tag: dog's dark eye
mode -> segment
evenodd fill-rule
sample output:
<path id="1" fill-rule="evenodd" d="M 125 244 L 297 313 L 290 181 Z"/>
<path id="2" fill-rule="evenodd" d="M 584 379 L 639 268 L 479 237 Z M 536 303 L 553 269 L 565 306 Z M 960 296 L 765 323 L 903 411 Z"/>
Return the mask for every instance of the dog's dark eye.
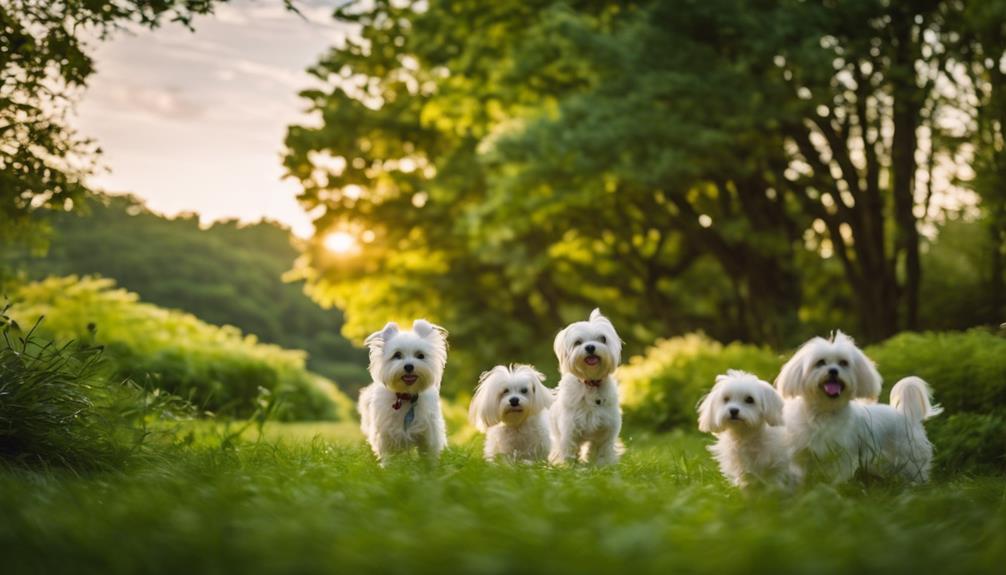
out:
<path id="1" fill-rule="evenodd" d="M 528 388 L 524 387 L 526 388 L 522 388 L 521 391 L 522 394 L 527 394 L 528 392 Z"/>
<path id="2" fill-rule="evenodd" d="M 425 354 L 424 354 L 420 352 L 416 354 L 416 358 L 421 360 L 424 359 L 425 359 Z"/>
<path id="3" fill-rule="evenodd" d="M 395 352 L 392 357 L 394 358 L 392 359 L 401 359 L 403 356 L 401 352 Z"/>
<path id="4" fill-rule="evenodd" d="M 509 393 L 509 388 L 504 388 L 501 394 L 501 395 L 505 395 Z"/>
<path id="5" fill-rule="evenodd" d="M 726 403 L 730 401 L 730 397 L 729 396 L 725 396 L 724 399 L 724 403 Z"/>
<path id="6" fill-rule="evenodd" d="M 839 365 L 843 367 L 847 367 L 849 364 L 849 362 L 848 361 L 843 359 L 839 361 Z"/>
<path id="7" fill-rule="evenodd" d="M 600 338 L 600 342 L 602 343 L 606 343 L 606 336 L 603 336 L 603 334 Z"/>
<path id="8" fill-rule="evenodd" d="M 748 404 L 754 404 L 755 402 L 753 398 L 754 397 L 748 396 L 745 398 L 745 402 Z"/>
<path id="9" fill-rule="evenodd" d="M 574 346 L 580 346 L 582 344 L 582 340 L 579 340 L 579 339 L 574 342 Z"/>
<path id="10" fill-rule="evenodd" d="M 826 363 L 827 362 L 823 359 L 821 359 L 815 364 L 817 368 L 818 367 L 823 367 Z"/>

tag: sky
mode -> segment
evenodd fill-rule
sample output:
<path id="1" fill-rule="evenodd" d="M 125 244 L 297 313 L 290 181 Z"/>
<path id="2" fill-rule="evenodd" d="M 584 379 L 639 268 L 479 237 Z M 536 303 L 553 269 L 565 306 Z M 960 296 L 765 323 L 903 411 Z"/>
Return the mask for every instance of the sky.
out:
<path id="1" fill-rule="evenodd" d="M 282 178 L 281 154 L 287 125 L 309 121 L 297 93 L 313 84 L 306 71 L 328 48 L 345 37 L 345 29 L 329 19 L 337 0 L 297 0 L 305 19 L 285 11 L 280 0 L 234 0 L 216 7 L 214 15 L 195 19 L 195 33 L 177 24 L 164 24 L 160 29 L 121 33 L 93 50 L 97 71 L 77 107 L 76 124 L 83 134 L 96 140 L 102 149 L 101 170 L 89 183 L 111 193 L 131 193 L 144 199 L 153 210 L 169 215 L 196 211 L 204 223 L 227 217 L 253 222 L 265 217 L 289 225 L 300 237 L 312 234 L 309 218 L 296 202 L 297 183 Z"/>

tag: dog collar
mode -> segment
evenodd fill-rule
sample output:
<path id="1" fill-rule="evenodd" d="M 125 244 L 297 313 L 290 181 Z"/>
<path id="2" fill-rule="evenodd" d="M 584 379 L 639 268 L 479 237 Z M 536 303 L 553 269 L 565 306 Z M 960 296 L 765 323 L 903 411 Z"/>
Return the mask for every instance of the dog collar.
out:
<path id="1" fill-rule="evenodd" d="M 398 410 L 401 408 L 403 400 L 406 400 L 413 404 L 417 402 L 418 398 L 418 394 L 400 393 L 396 393 L 396 401 L 392 404 L 393 409 Z"/>
<path id="2" fill-rule="evenodd" d="M 588 386 L 588 387 L 599 388 L 603 381 L 604 380 L 598 379 L 594 380 L 581 380 L 584 384 Z"/>

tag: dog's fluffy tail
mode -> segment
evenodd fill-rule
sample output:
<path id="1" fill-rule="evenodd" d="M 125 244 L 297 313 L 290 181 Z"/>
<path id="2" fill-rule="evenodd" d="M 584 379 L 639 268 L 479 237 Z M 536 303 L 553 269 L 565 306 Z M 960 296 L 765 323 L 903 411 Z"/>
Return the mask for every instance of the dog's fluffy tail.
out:
<path id="1" fill-rule="evenodd" d="M 912 376 L 900 379 L 891 390 L 890 403 L 893 408 L 901 412 L 913 422 L 920 423 L 939 414 L 943 411 L 941 406 L 932 402 L 932 393 L 928 384 L 919 377 Z"/>

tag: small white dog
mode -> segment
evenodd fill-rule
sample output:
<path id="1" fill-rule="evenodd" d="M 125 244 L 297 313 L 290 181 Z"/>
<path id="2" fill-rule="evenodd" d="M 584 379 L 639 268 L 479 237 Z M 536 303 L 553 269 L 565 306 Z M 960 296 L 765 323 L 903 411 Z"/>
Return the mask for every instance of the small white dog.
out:
<path id="1" fill-rule="evenodd" d="M 369 348 L 370 362 L 369 369 L 374 382 L 361 390 L 358 407 L 361 417 L 361 428 L 379 461 L 384 465 L 389 455 L 416 447 L 420 452 L 436 458 L 447 444 L 445 424 L 440 405 L 439 390 L 447 358 L 446 330 L 421 319 L 416 319 L 411 331 L 403 331 L 393 322 L 389 323 L 380 331 L 369 336 L 364 342 Z"/>
<path id="2" fill-rule="evenodd" d="M 802 474 L 837 483 L 849 480 L 860 467 L 868 473 L 885 477 L 899 477 L 911 482 L 925 482 L 928 478 L 933 450 L 924 430 L 923 421 L 940 413 L 941 408 L 932 404 L 929 386 L 918 377 L 908 377 L 898 382 L 891 391 L 891 405 L 876 404 L 881 389 L 882 379 L 874 365 L 846 334 L 838 332 L 830 340 L 815 338 L 806 343 L 784 366 L 776 380 L 776 388 L 786 401 L 784 413 L 788 444 L 795 462 Z"/>
<path id="3" fill-rule="evenodd" d="M 552 447 L 549 459 L 552 464 L 564 464 L 574 461 L 579 456 L 581 460 L 601 465 L 616 463 L 623 449 L 618 439 L 622 421 L 617 385 L 613 374 L 620 361 L 621 341 L 611 322 L 600 313 L 599 309 L 593 309 L 588 321 L 575 322 L 558 333 L 554 342 L 554 350 L 559 361 L 561 378 L 557 388 L 556 399 L 549 411 Z"/>
<path id="4" fill-rule="evenodd" d="M 726 374 L 717 376 L 715 385 L 698 406 L 698 426 L 700 431 L 714 434 L 718 441 L 708 448 L 717 461 L 724 476 L 740 488 L 756 485 L 788 490 L 796 486 L 798 480 L 788 452 L 783 424 L 783 400 L 770 384 L 747 372 L 730 370 Z"/>
<path id="5" fill-rule="evenodd" d="M 482 374 L 470 405 L 469 419 L 478 429 L 486 434 L 484 457 L 489 461 L 501 456 L 514 461 L 544 461 L 548 456 L 551 445 L 547 420 L 548 408 L 553 399 L 552 391 L 543 385 L 544 375 L 528 365 L 499 366 Z"/>

